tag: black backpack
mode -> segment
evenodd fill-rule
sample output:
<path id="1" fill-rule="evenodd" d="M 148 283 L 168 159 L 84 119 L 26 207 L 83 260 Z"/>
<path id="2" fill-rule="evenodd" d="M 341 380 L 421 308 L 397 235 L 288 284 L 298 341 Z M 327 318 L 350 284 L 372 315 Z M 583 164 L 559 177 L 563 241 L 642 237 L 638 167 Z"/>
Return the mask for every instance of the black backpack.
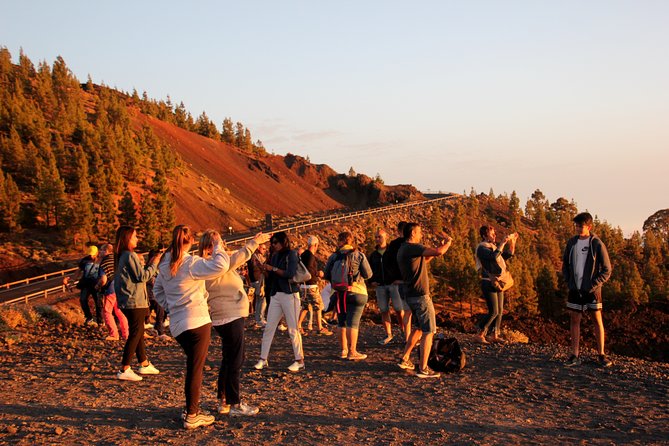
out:
<path id="1" fill-rule="evenodd" d="M 466 363 L 466 357 L 456 338 L 445 338 L 444 334 L 439 334 L 434 338 L 431 351 L 428 360 L 428 366 L 435 371 L 445 373 L 453 373 L 458 372 L 464 368 Z"/>

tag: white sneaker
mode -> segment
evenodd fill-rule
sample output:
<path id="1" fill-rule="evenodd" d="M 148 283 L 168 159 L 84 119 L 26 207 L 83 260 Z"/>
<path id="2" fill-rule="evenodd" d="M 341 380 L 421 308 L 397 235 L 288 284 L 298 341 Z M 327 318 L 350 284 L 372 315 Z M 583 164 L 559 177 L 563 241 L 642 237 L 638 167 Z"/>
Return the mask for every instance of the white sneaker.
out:
<path id="1" fill-rule="evenodd" d="M 153 366 L 154 365 L 150 363 L 145 367 L 140 365 L 138 368 L 138 373 L 144 375 L 155 375 L 160 373 L 158 369 Z"/>
<path id="2" fill-rule="evenodd" d="M 251 416 L 255 415 L 259 412 L 259 408 L 254 406 L 243 404 L 245 403 L 241 403 L 236 405 L 232 405 L 230 408 L 229 415 L 232 416 Z"/>
<path id="3" fill-rule="evenodd" d="M 143 378 L 135 373 L 131 368 L 129 368 L 124 371 L 119 371 L 116 376 L 118 377 L 116 378 L 120 380 L 131 381 L 141 381 Z"/>
<path id="4" fill-rule="evenodd" d="M 305 367 L 305 364 L 297 361 L 293 362 L 288 368 L 289 371 L 293 372 L 297 372 Z"/>
<path id="5" fill-rule="evenodd" d="M 260 370 L 261 370 L 269 365 L 267 360 L 260 359 L 254 366 L 255 369 Z"/>

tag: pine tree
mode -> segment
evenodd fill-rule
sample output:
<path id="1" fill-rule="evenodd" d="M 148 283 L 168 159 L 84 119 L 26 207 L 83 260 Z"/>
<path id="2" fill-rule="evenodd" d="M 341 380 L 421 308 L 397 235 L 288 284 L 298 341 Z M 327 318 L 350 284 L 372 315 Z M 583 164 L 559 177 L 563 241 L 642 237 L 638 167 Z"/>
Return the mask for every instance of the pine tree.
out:
<path id="1" fill-rule="evenodd" d="M 228 117 L 226 117 L 223 122 L 222 127 L 221 140 L 226 143 L 234 145 L 235 143 L 235 132 L 232 120 Z"/>
<path id="2" fill-rule="evenodd" d="M 153 180 L 152 191 L 155 195 L 155 203 L 156 217 L 158 221 L 160 241 L 165 245 L 169 244 L 171 237 L 171 232 L 175 222 L 174 205 L 167 182 L 167 179 L 163 170 L 157 169 Z"/>
<path id="3" fill-rule="evenodd" d="M 98 190 L 99 218 L 99 223 L 97 229 L 96 227 L 97 233 L 101 239 L 106 240 L 113 240 L 113 239 L 117 225 L 116 221 L 117 215 L 116 209 L 117 210 L 115 201 L 109 187 L 104 187 Z"/>
<path id="4" fill-rule="evenodd" d="M 44 218 L 46 226 L 50 227 L 53 218 L 54 224 L 57 228 L 67 209 L 66 202 L 65 186 L 58 172 L 56 164 L 55 157 L 51 156 L 46 160 L 47 162 L 38 161 L 36 166 L 37 174 L 37 185 L 36 196 L 37 204 Z"/>
<path id="5" fill-rule="evenodd" d="M 119 213 L 118 215 L 119 225 L 126 225 L 134 227 L 137 227 L 137 208 L 134 200 L 132 195 L 126 185 L 124 189 L 124 193 L 122 198 L 119 204 Z"/>
<path id="6" fill-rule="evenodd" d="M 150 194 L 146 194 L 142 199 L 140 206 L 141 208 L 139 227 L 140 238 L 142 247 L 147 250 L 156 249 L 160 248 L 160 228 L 155 206 L 155 202 L 153 198 Z"/>

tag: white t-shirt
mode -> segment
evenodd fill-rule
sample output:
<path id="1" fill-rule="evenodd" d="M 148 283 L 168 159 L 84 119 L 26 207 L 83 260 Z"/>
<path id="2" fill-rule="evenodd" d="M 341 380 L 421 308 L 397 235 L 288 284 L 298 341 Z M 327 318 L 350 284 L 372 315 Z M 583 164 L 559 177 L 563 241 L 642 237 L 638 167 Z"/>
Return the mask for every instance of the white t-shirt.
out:
<path id="1" fill-rule="evenodd" d="M 576 284 L 577 288 L 580 289 L 584 275 L 584 269 L 587 257 L 589 253 L 590 242 L 590 238 L 582 239 L 579 238 L 574 246 L 573 251 L 573 271 Z"/>

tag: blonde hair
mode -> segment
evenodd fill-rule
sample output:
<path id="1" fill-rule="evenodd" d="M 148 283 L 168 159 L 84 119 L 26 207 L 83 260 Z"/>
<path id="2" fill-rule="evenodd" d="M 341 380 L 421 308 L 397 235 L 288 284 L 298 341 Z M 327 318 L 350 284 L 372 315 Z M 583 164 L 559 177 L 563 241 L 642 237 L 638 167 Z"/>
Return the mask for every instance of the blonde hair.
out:
<path id="1" fill-rule="evenodd" d="M 199 242 L 198 251 L 198 256 L 203 257 L 205 250 L 213 248 L 214 244 L 213 240 L 215 235 L 218 235 L 218 232 L 210 229 L 204 232 L 201 237 Z"/>
<path id="2" fill-rule="evenodd" d="M 170 272 L 172 277 L 174 277 L 183 261 L 184 247 L 192 243 L 193 239 L 192 233 L 189 227 L 185 225 L 177 225 L 173 231 L 172 241 L 166 252 L 169 252 L 171 256 L 170 261 Z"/>

